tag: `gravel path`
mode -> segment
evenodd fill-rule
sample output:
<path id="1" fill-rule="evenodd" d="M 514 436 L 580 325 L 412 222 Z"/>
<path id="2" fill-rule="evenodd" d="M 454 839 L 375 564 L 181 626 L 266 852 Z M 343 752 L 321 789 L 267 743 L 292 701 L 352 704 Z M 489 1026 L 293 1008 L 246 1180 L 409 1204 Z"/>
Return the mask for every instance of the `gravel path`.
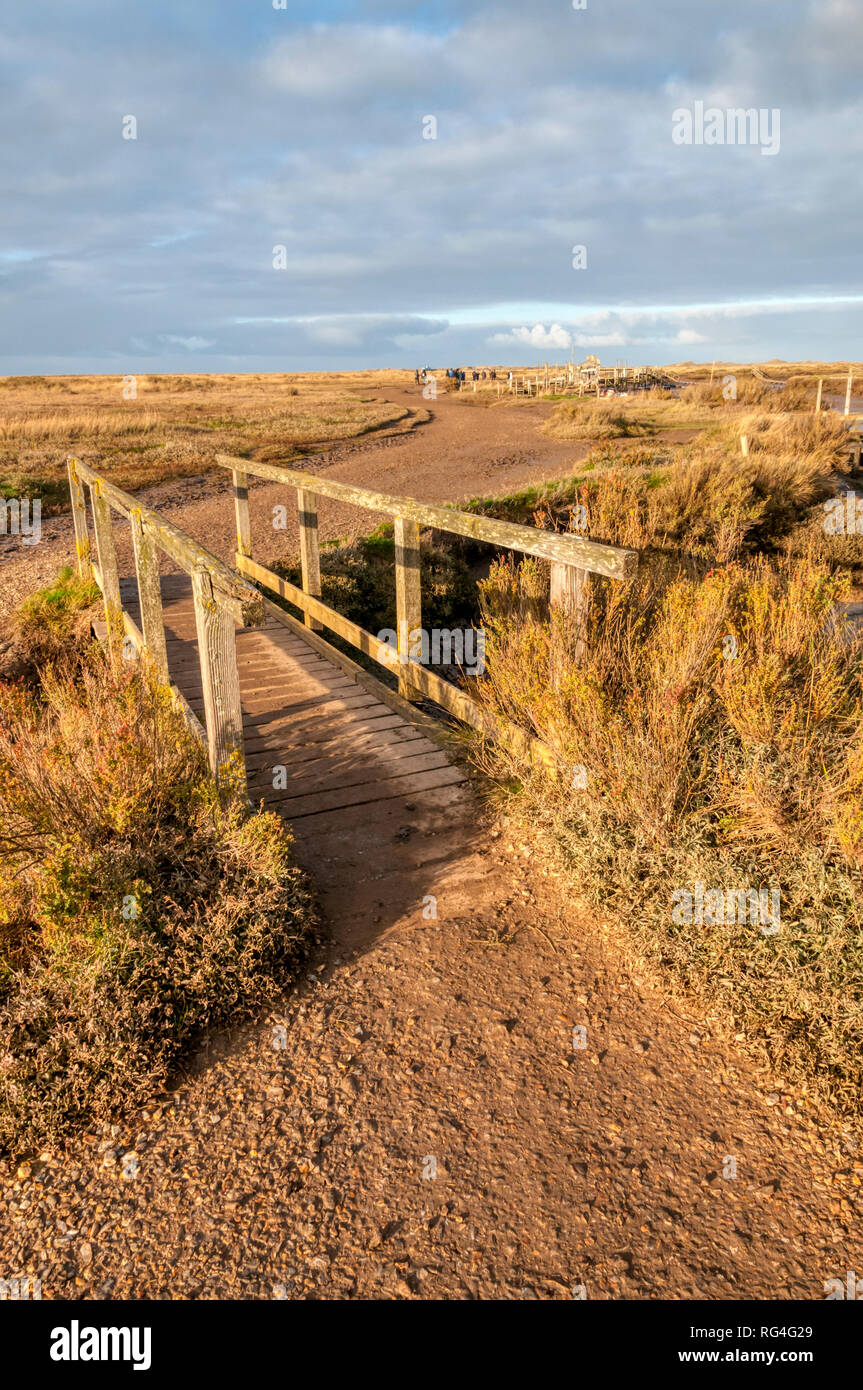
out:
<path id="1" fill-rule="evenodd" d="M 177 1090 L 122 1127 L 106 1130 L 0 1177 L 0 1272 L 40 1277 L 45 1298 L 573 1298 L 744 1298 L 823 1298 L 823 1280 L 863 1266 L 858 1197 L 861 1168 L 764 1077 L 701 1026 L 678 1015 L 643 975 L 625 963 L 615 939 L 561 897 L 554 875 L 521 846 L 486 826 L 481 869 L 470 888 L 440 894 L 438 921 L 404 916 L 361 946 L 347 951 L 335 933 L 281 1013 L 203 1048 Z"/>
<path id="2" fill-rule="evenodd" d="M 173 1090 L 125 1122 L 0 1170 L 0 1278 L 39 1277 L 44 1298 L 100 1299 L 355 1298 L 824 1298 L 824 1280 L 863 1268 L 859 1194 L 863 1167 L 839 1136 L 700 1021 L 682 1016 L 612 930 L 571 901 L 553 869 L 491 817 L 470 789 L 428 822 L 377 824 L 371 845 L 328 843 L 321 892 L 329 929 L 301 985 L 274 1016 L 244 1030 L 206 1040 Z M 559 471 L 562 445 L 535 435 L 527 411 L 480 411 L 442 402 L 440 425 L 383 446 L 370 441 L 332 453 L 331 475 L 434 500 L 512 486 Z M 233 525 L 222 480 L 206 477 L 153 490 L 152 499 L 228 559 Z M 253 503 L 261 554 L 292 541 L 260 521 L 285 490 L 262 485 Z M 396 843 L 410 846 L 411 868 L 391 894 L 384 879 Z M 508 456 L 533 449 L 540 460 L 493 465 L 495 430 L 506 436 Z M 53 570 L 69 538 L 62 518 L 55 539 L 38 548 Z M 334 507 L 324 515 L 325 534 L 347 534 L 347 518 Z M 437 917 L 428 921 L 420 904 L 428 892 L 437 898 Z M 364 887 L 351 866 L 366 855 Z"/>

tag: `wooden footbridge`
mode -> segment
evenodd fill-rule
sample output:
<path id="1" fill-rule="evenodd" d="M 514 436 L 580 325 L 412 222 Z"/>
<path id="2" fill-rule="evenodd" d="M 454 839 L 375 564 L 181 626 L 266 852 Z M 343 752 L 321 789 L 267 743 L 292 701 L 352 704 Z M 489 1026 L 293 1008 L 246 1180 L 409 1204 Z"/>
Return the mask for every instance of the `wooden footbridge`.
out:
<path id="1" fill-rule="evenodd" d="M 218 455 L 217 462 L 231 472 L 237 531 L 235 567 L 231 568 L 170 522 L 76 459 L 68 462 L 79 571 L 97 580 L 105 603 L 105 639 L 115 661 L 126 655 L 147 661 L 183 711 L 191 729 L 206 744 L 213 773 L 222 784 L 246 786 L 252 799 L 279 807 L 301 841 L 350 835 L 358 825 L 398 823 L 421 802 L 423 812 L 444 812 L 459 795 L 463 776 L 441 741 L 442 724 L 416 707 L 423 698 L 435 702 L 457 720 L 496 736 L 526 739 L 522 731 L 493 725 L 472 697 L 415 659 L 415 639 L 421 628 L 420 527 L 434 528 L 549 561 L 552 602 L 566 609 L 575 641 L 583 642 L 591 572 L 624 581 L 635 571 L 637 552 L 378 493 L 283 468 Z M 398 650 L 387 645 L 321 601 L 317 513 L 318 497 L 335 498 L 394 518 Z M 248 474 L 297 490 L 303 588 L 290 584 L 252 558 Z M 398 675 L 397 693 L 321 636 L 325 627 Z M 130 526 L 136 574 L 121 578 L 117 565 L 114 513 Z M 166 558 L 180 572 L 160 573 Z M 293 616 L 284 605 L 291 604 L 304 616 Z"/>

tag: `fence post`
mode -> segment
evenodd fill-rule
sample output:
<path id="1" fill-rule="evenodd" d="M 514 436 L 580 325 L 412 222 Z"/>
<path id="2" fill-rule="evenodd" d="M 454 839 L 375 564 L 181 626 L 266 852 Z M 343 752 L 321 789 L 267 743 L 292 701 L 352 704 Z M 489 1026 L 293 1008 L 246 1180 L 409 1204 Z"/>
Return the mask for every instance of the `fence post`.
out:
<path id="1" fill-rule="evenodd" d="M 79 575 L 83 580 L 92 580 L 93 575 L 89 532 L 88 527 L 84 489 L 78 476 L 75 459 L 69 459 L 67 464 L 76 548 L 77 563 Z"/>
<path id="2" fill-rule="evenodd" d="M 847 416 L 850 414 L 850 406 L 852 387 L 852 371 L 849 369 L 846 391 L 844 410 L 844 415 Z"/>
<path id="3" fill-rule="evenodd" d="M 248 475 L 238 470 L 233 470 L 232 475 L 236 522 L 236 533 L 237 553 L 251 559 L 252 555 L 248 493 Z"/>
<path id="4" fill-rule="evenodd" d="M 821 407 L 822 392 L 823 382 L 823 378 L 819 378 L 818 385 L 815 408 L 815 416 L 819 415 Z"/>
<path id="5" fill-rule="evenodd" d="M 112 656 L 112 661 L 116 661 L 118 648 L 124 633 L 118 569 L 112 526 L 110 505 L 103 495 L 101 480 L 97 479 L 90 486 L 94 528 L 105 612 L 109 649 Z"/>
<path id="6" fill-rule="evenodd" d="M 160 584 L 159 566 L 156 546 L 144 526 L 140 509 L 133 509 L 130 516 L 141 616 L 141 626 L 146 654 L 162 683 L 169 684 L 169 676 Z"/>
<path id="7" fill-rule="evenodd" d="M 740 436 L 741 454 L 744 456 L 748 456 L 749 452 L 749 447 L 748 438 L 745 434 Z"/>
<path id="8" fill-rule="evenodd" d="M 398 651 L 401 660 L 407 660 L 413 633 L 422 626 L 419 532 L 418 523 L 397 516 L 394 520 Z M 404 698 L 415 703 L 421 702 L 422 693 L 411 684 L 400 668 L 398 678 L 399 693 Z"/>
<path id="9" fill-rule="evenodd" d="M 321 597 L 321 587 L 317 507 L 315 494 L 303 489 L 297 489 L 300 547 L 303 591 L 315 597 Z M 317 631 L 322 630 L 322 624 L 305 613 L 304 618 L 306 626 Z"/>
<path id="10" fill-rule="evenodd" d="M 241 789 L 245 787 L 245 772 L 242 711 L 233 617 L 220 606 L 209 572 L 203 568 L 196 568 L 191 574 L 210 766 L 219 785 Z"/>
<path id="11" fill-rule="evenodd" d="M 575 665 L 583 665 L 587 654 L 587 621 L 590 597 L 590 576 L 588 571 L 565 563 L 551 562 L 550 607 L 562 613 L 564 622 L 565 650 Z M 559 683 L 561 674 L 559 664 L 553 660 L 552 680 L 556 687 Z"/>

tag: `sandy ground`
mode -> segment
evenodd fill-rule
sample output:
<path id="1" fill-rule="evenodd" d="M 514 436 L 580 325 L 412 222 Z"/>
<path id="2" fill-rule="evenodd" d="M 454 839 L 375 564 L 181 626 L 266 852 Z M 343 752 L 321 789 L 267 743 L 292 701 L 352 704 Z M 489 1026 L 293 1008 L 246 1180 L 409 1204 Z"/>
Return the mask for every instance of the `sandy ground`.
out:
<path id="1" fill-rule="evenodd" d="M 327 926 L 304 980 L 270 1019 L 204 1044 L 175 1088 L 137 1115 L 0 1171 L 0 1277 L 39 1277 L 45 1298 L 572 1299 L 824 1298 L 824 1281 L 863 1267 L 859 1196 L 863 1167 L 852 1144 L 702 1022 L 674 1008 L 611 926 L 590 918 L 547 864 L 486 808 L 479 788 L 455 789 L 432 809 L 402 799 L 371 828 L 320 838 L 318 882 Z M 561 472 L 585 451 L 535 434 L 535 408 L 489 412 L 442 401 L 430 427 L 383 444 L 368 440 L 336 450 L 314 467 L 375 488 L 439 501 L 504 490 Z M 153 490 L 152 500 L 228 560 L 234 527 L 224 481 L 207 477 Z M 267 485 L 254 490 L 255 546 L 267 557 L 294 544 L 266 520 L 285 490 Z M 22 581 L 38 562 L 51 573 L 70 545 L 63 519 L 37 554 L 3 564 Z M 357 521 L 337 508 L 321 508 L 325 535 L 346 535 Z M 436 897 L 437 917 L 427 920 L 420 906 L 427 893 Z"/>
<path id="2" fill-rule="evenodd" d="M 537 427 L 554 408 L 546 402 L 493 409 L 441 395 L 437 401 L 424 401 L 419 389 L 404 391 L 380 388 L 375 393 L 412 411 L 407 428 L 338 445 L 307 460 L 304 470 L 390 494 L 428 501 L 457 503 L 475 496 L 506 494 L 543 480 L 564 476 L 591 451 L 590 443 L 559 441 L 540 434 Z M 163 513 L 227 562 L 233 561 L 234 523 L 228 472 L 218 472 L 176 481 L 141 492 L 141 500 Z M 60 565 L 74 563 L 74 540 L 69 516 L 46 519 L 41 544 L 26 548 L 17 538 L 0 538 L 0 616 L 29 592 L 50 580 Z M 297 553 L 295 490 L 257 480 L 251 482 L 253 553 L 264 562 Z M 319 512 L 321 542 L 369 533 L 383 516 L 321 498 Z M 118 557 L 122 573 L 132 573 L 131 545 L 125 528 L 117 517 Z M 277 508 L 287 508 L 287 529 L 277 529 L 284 518 Z M 676 431 L 669 438 L 688 438 L 694 431 Z M 413 423 L 427 413 L 432 417 L 425 423 Z"/>

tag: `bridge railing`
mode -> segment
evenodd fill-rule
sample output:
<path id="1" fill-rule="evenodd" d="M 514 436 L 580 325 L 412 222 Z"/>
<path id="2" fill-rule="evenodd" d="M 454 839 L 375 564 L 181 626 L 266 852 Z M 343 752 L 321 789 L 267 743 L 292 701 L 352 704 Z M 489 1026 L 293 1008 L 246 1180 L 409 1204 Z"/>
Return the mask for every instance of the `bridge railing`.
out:
<path id="1" fill-rule="evenodd" d="M 131 639 L 137 654 L 147 659 L 184 713 L 191 729 L 206 744 L 212 772 L 220 783 L 241 786 L 245 783 L 242 713 L 234 626 L 253 627 L 264 623 L 264 602 L 258 590 L 175 525 L 141 504 L 77 459 L 67 461 L 79 574 L 96 580 L 103 595 L 108 644 L 113 662 L 119 662 L 124 638 Z M 167 555 L 191 577 L 206 726 L 205 730 L 169 676 L 160 583 L 159 550 Z M 130 523 L 140 607 L 141 629 L 123 607 L 114 538 L 113 510 Z M 89 493 L 96 554 L 92 554 L 85 487 Z"/>
<path id="2" fill-rule="evenodd" d="M 598 543 L 574 534 L 563 535 L 402 497 L 396 497 L 282 467 L 217 453 L 215 462 L 232 473 L 237 535 L 236 567 L 243 575 L 302 610 L 306 629 L 327 628 L 397 675 L 399 695 L 415 704 L 425 696 L 464 722 L 490 733 L 488 716 L 468 694 L 412 658 L 422 626 L 420 527 L 431 528 L 544 560 L 550 564 L 550 601 L 567 615 L 575 660 L 582 660 L 586 649 L 586 626 L 592 573 L 625 582 L 633 576 L 638 563 L 638 551 Z M 394 525 L 397 651 L 322 601 L 317 499 L 322 496 L 391 517 Z M 290 583 L 252 558 L 248 479 L 251 475 L 297 489 L 302 588 Z M 301 631 L 298 621 L 267 600 L 267 613 Z"/>

